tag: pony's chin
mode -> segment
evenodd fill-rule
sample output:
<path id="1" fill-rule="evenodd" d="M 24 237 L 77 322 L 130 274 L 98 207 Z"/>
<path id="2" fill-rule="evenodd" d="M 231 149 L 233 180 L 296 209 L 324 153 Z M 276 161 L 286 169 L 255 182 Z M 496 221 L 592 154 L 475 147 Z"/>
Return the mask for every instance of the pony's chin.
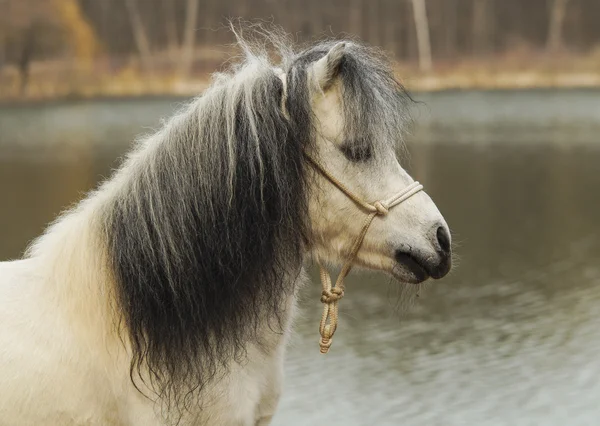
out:
<path id="1" fill-rule="evenodd" d="M 355 265 L 368 270 L 384 272 L 388 274 L 398 282 L 410 284 L 419 284 L 429 279 L 431 275 L 413 258 L 408 256 L 402 257 L 390 258 L 386 256 L 382 258 L 358 259 Z"/>
<path id="2" fill-rule="evenodd" d="M 399 251 L 395 253 L 393 265 L 394 266 L 390 272 L 393 277 L 399 281 L 411 284 L 418 284 L 423 282 L 430 278 L 430 274 L 424 265 L 419 261 L 419 259 L 409 253 L 405 253 Z"/>
<path id="3" fill-rule="evenodd" d="M 426 270 L 423 267 L 416 263 L 407 263 L 397 263 L 393 269 L 389 272 L 392 277 L 398 281 L 403 283 L 414 284 L 419 284 L 429 279 L 430 277 Z"/>

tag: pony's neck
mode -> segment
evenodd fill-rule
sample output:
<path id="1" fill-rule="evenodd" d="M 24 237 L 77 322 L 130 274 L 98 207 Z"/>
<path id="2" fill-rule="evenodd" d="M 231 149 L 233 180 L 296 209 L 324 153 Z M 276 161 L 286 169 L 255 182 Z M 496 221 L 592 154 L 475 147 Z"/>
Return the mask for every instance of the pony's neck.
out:
<path id="1" fill-rule="evenodd" d="M 109 266 L 105 235 L 102 231 L 102 212 L 105 206 L 110 204 L 110 194 L 106 192 L 97 192 L 82 201 L 73 209 L 65 213 L 54 223 L 29 247 L 26 256 L 31 262 L 35 262 L 39 272 L 40 292 L 48 306 L 54 306 L 56 315 L 66 315 L 69 323 L 93 339 L 97 339 L 100 332 L 103 336 L 115 335 L 114 307 L 112 295 L 114 291 L 113 275 Z"/>

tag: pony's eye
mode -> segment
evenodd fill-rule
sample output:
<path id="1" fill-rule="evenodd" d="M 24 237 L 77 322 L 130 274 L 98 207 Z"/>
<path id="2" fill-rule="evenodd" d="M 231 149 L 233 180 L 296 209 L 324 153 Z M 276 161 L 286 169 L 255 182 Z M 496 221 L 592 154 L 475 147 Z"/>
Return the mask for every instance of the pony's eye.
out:
<path id="1" fill-rule="evenodd" d="M 372 147 L 368 144 L 363 144 L 360 146 L 353 144 L 346 144 L 341 146 L 340 150 L 344 155 L 347 159 L 353 162 L 362 162 L 370 160 L 372 157 Z"/>

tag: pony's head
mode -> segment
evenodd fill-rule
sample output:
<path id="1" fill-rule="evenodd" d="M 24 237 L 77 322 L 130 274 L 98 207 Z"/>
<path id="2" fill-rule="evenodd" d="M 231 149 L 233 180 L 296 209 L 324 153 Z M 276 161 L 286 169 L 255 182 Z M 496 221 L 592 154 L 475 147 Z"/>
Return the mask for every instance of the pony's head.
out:
<path id="1" fill-rule="evenodd" d="M 102 237 L 106 242 L 110 275 L 115 284 L 116 307 L 132 352 L 131 373 L 135 383 L 145 383 L 160 399 L 187 407 L 211 380 L 224 374 L 235 360 L 242 362 L 252 342 L 265 351 L 274 343 L 265 340 L 265 330 L 273 330 L 271 320 L 284 326 L 288 297 L 294 292 L 305 256 L 311 252 L 321 260 L 339 263 L 346 261 L 365 217 L 364 212 L 309 164 L 308 157 L 316 159 L 359 197 L 368 201 L 385 200 L 413 182 L 396 157 L 407 117 L 408 97 L 385 62 L 373 49 L 353 43 L 323 43 L 297 54 L 284 49 L 281 67 L 272 66 L 267 54 L 256 55 L 249 48 L 244 62 L 217 76 L 211 87 L 165 124 L 158 132 L 141 141 L 119 170 L 83 207 L 102 203 Z M 445 275 L 450 267 L 450 238 L 446 223 L 429 197 L 422 191 L 373 222 L 355 261 L 365 267 L 386 271 L 404 282 L 417 282 Z"/>
<path id="2" fill-rule="evenodd" d="M 360 198 L 369 202 L 388 199 L 415 181 L 399 164 L 397 153 L 401 145 L 406 124 L 409 98 L 401 84 L 396 81 L 387 62 L 372 49 L 354 43 L 332 42 L 315 46 L 296 57 L 286 77 L 286 103 L 294 120 L 299 103 L 310 104 L 313 130 L 310 156 L 318 159 L 328 172 Z M 450 235 L 447 224 L 434 203 L 425 192 L 419 192 L 372 223 L 354 261 L 360 266 L 386 272 L 403 282 L 418 283 L 430 277 L 440 278 L 447 274 L 451 266 Z M 311 249 L 322 262 L 339 263 L 348 258 L 365 219 L 365 211 L 320 173 L 314 172 L 308 202 L 311 232 Z"/>

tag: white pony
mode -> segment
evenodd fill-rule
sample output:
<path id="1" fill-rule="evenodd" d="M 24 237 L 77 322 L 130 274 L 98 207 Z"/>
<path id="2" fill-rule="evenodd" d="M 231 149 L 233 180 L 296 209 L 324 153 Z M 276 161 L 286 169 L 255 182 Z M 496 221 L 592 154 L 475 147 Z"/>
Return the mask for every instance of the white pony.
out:
<path id="1" fill-rule="evenodd" d="M 303 264 L 309 258 L 338 265 L 348 258 L 366 213 L 306 161 L 308 154 L 365 201 L 385 199 L 414 183 L 395 157 L 406 119 L 409 98 L 384 59 L 372 49 L 353 42 L 324 42 L 296 54 L 284 50 L 282 63 L 275 68 L 264 54 L 246 52 L 245 60 L 226 74 L 217 76 L 211 88 L 168 121 L 159 131 L 141 141 L 114 176 L 60 218 L 30 246 L 23 260 L 0 263 L 0 424 L 9 426 L 50 425 L 267 425 L 274 414 L 282 386 L 283 358 L 295 308 L 295 294 L 304 281 Z M 371 224 L 354 262 L 358 265 L 388 273 L 401 281 L 414 283 L 446 275 L 451 265 L 449 228 L 427 193 L 421 191 Z"/>

